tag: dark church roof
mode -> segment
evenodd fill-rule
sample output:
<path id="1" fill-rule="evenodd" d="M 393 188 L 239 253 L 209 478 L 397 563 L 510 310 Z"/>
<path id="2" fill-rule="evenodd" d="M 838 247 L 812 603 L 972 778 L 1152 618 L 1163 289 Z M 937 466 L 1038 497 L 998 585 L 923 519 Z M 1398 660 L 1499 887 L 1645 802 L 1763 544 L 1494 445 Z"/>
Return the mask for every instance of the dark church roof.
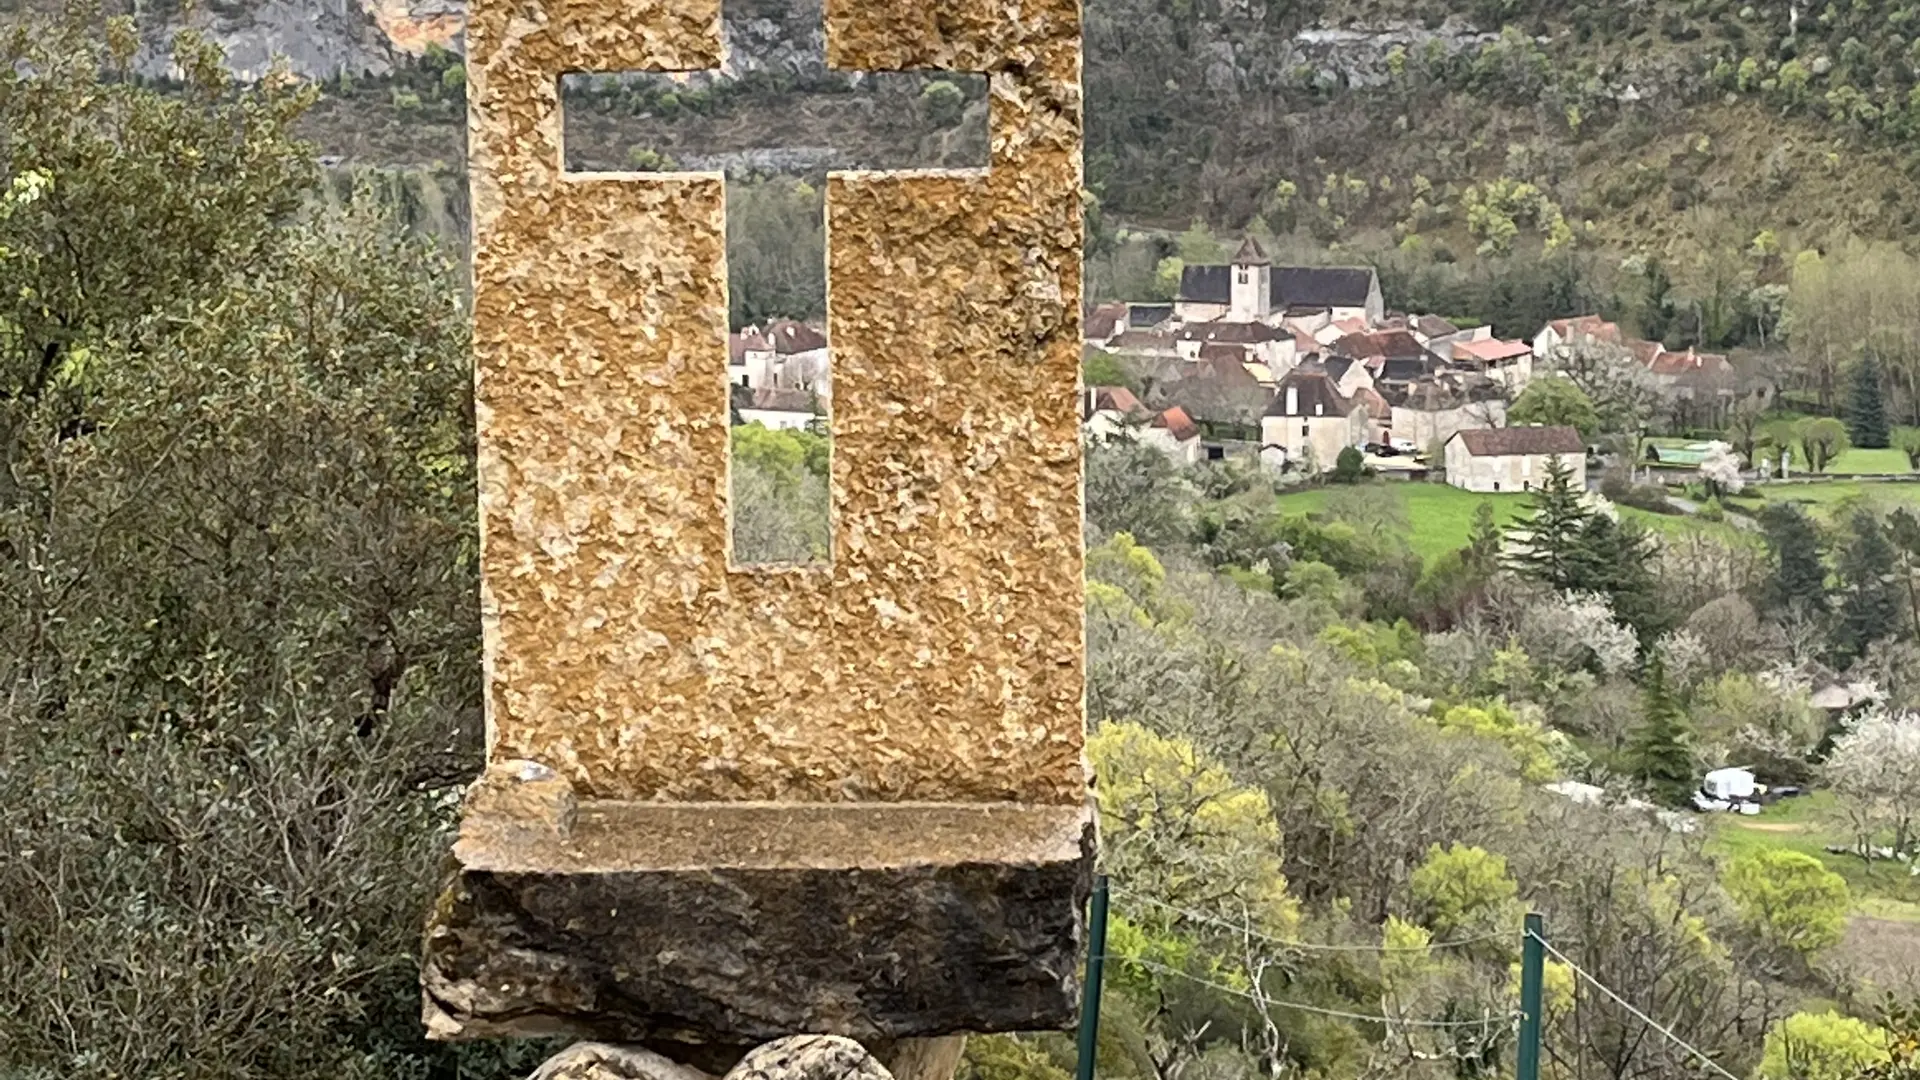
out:
<path id="1" fill-rule="evenodd" d="M 1128 312 L 1128 326 L 1132 329 L 1150 329 L 1174 317 L 1173 305 L 1130 304 Z"/>
<path id="2" fill-rule="evenodd" d="M 1365 307 L 1368 303 L 1376 273 L 1368 267 L 1276 267 L 1271 270 L 1271 306 L 1276 310 L 1295 308 Z M 1184 302 L 1230 304 L 1233 265 L 1187 266 L 1183 272 L 1180 297 Z"/>

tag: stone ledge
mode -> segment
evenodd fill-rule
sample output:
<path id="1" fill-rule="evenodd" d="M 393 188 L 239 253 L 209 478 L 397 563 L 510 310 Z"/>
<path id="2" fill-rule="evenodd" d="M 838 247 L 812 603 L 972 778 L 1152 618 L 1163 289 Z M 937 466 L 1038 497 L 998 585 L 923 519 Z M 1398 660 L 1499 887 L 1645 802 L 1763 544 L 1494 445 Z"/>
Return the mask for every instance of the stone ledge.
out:
<path id="1" fill-rule="evenodd" d="M 561 1035 L 647 1045 L 745 1047 L 801 1031 L 877 1042 L 963 1033 L 1066 1028 L 1077 1014 L 1078 965 L 1095 844 L 1091 808 L 998 804 L 680 804 L 572 802 L 564 790 L 545 791 L 549 778 L 526 773 L 522 799 L 490 799 L 477 787 L 455 848 L 453 873 L 428 926 L 421 969 L 428 1034 L 439 1039 Z"/>

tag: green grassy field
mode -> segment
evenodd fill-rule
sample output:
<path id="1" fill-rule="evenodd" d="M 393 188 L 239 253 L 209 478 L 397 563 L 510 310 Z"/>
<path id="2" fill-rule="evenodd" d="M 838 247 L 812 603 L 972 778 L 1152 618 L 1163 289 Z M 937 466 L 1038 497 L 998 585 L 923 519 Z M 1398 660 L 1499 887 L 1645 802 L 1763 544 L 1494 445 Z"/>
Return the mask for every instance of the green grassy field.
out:
<path id="1" fill-rule="evenodd" d="M 1775 803 L 1756 816 L 1720 815 L 1713 817 L 1713 847 L 1730 856 L 1758 848 L 1783 848 L 1819 858 L 1827 867 L 1847 880 L 1858 910 L 1877 918 L 1920 923 L 1920 878 L 1910 874 L 1906 864 L 1890 861 L 1867 862 L 1855 856 L 1830 854 L 1825 847 L 1848 842 L 1843 826 L 1837 821 L 1833 798 L 1830 793 L 1816 793 L 1809 796 Z"/>
<path id="2" fill-rule="evenodd" d="M 1920 482 L 1868 482 L 1841 480 L 1830 482 L 1803 484 L 1778 484 L 1750 486 L 1731 502 L 1755 512 L 1771 502 L 1797 503 L 1816 515 L 1828 517 L 1857 501 L 1882 513 L 1901 508 L 1920 508 Z"/>
<path id="3" fill-rule="evenodd" d="M 1529 506 L 1529 496 L 1523 493 L 1477 494 L 1437 483 L 1407 482 L 1382 485 L 1401 496 L 1410 530 L 1408 539 L 1413 550 L 1428 562 L 1467 545 L 1477 506 L 1484 501 L 1493 504 L 1497 521 L 1505 525 L 1521 515 Z M 1329 495 L 1336 489 L 1318 488 L 1279 496 L 1282 510 L 1291 513 L 1317 513 L 1325 507 Z"/>
<path id="4" fill-rule="evenodd" d="M 1526 493 L 1479 494 L 1436 483 L 1410 482 L 1383 484 L 1386 489 L 1398 494 L 1405 505 L 1410 547 L 1427 562 L 1467 545 L 1474 516 L 1480 502 L 1492 503 L 1497 521 L 1506 525 L 1525 513 L 1531 502 Z M 1638 521 L 1655 533 L 1668 536 L 1691 532 L 1706 532 L 1737 540 L 1751 539 L 1751 535 L 1726 525 L 1681 516 L 1657 514 L 1628 507 L 1619 507 L 1622 519 Z M 1316 513 L 1323 510 L 1334 488 L 1319 488 L 1280 495 L 1280 505 L 1285 512 Z M 1916 486 L 1915 496 L 1920 499 L 1920 486 Z"/>

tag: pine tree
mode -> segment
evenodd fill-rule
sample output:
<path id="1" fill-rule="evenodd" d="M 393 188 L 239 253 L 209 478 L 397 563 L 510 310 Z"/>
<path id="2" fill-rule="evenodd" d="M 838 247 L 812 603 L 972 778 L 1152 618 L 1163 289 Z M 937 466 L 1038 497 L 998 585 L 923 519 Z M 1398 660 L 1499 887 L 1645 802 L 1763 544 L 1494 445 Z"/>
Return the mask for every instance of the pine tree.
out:
<path id="1" fill-rule="evenodd" d="M 1822 561 L 1818 534 L 1812 522 L 1798 506 L 1783 503 L 1769 506 L 1761 517 L 1773 572 L 1763 588 L 1762 606 L 1775 614 L 1795 610 L 1809 613 L 1826 611 L 1827 607 L 1826 570 Z"/>
<path id="2" fill-rule="evenodd" d="M 1500 530 L 1500 523 L 1493 515 L 1493 503 L 1483 500 L 1473 510 L 1473 526 L 1467 533 L 1466 560 L 1477 569 L 1491 572 L 1500 564 L 1500 545 L 1506 540 Z"/>
<path id="3" fill-rule="evenodd" d="M 1887 448 L 1890 444 L 1890 431 L 1883 390 L 1884 375 L 1876 354 L 1868 351 L 1853 369 L 1846 413 L 1846 424 L 1852 443 L 1861 448 Z"/>
<path id="4" fill-rule="evenodd" d="M 1617 522 L 1605 515 L 1592 514 L 1581 533 L 1575 561 L 1574 588 L 1606 595 L 1618 619 L 1635 630 L 1643 645 L 1649 645 L 1671 626 L 1670 610 L 1660 595 L 1658 584 L 1651 569 L 1658 542 L 1645 527 L 1631 520 Z"/>
<path id="5" fill-rule="evenodd" d="M 1838 574 L 1844 590 L 1833 640 L 1835 663 L 1844 665 L 1864 655 L 1870 643 L 1899 633 L 1900 602 L 1895 583 L 1895 551 L 1879 519 L 1864 509 L 1855 513 L 1851 521 L 1852 539 L 1838 560 Z"/>
<path id="6" fill-rule="evenodd" d="M 1685 801 L 1696 785 L 1692 727 L 1686 712 L 1667 684 L 1663 661 L 1656 655 L 1649 665 L 1644 682 L 1642 720 L 1631 734 L 1628 747 L 1629 763 L 1634 772 L 1661 800 L 1677 805 Z"/>
<path id="7" fill-rule="evenodd" d="M 1584 494 L 1573 487 L 1570 470 L 1556 457 L 1550 459 L 1545 482 L 1533 492 L 1530 513 L 1509 525 L 1506 563 L 1514 572 L 1558 590 L 1581 588 L 1583 534 L 1594 513 L 1584 503 Z"/>

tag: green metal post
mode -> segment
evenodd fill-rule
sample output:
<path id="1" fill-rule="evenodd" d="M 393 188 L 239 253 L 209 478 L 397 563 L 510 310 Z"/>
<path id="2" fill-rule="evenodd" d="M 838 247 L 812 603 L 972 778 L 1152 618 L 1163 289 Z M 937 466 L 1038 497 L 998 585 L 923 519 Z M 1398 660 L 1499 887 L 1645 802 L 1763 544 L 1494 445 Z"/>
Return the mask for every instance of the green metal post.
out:
<path id="1" fill-rule="evenodd" d="M 1089 945 L 1078 1040 L 1076 1080 L 1093 1080 L 1096 1055 L 1105 953 L 1107 944 L 1108 880 L 1107 875 L 1098 875 L 1095 879 L 1090 908 Z"/>
<path id="2" fill-rule="evenodd" d="M 1516 1080 L 1538 1080 L 1540 1075 L 1544 953 L 1544 921 L 1542 915 L 1530 913 L 1525 916 L 1525 930 L 1521 963 L 1521 1015 L 1518 1039 Z"/>

